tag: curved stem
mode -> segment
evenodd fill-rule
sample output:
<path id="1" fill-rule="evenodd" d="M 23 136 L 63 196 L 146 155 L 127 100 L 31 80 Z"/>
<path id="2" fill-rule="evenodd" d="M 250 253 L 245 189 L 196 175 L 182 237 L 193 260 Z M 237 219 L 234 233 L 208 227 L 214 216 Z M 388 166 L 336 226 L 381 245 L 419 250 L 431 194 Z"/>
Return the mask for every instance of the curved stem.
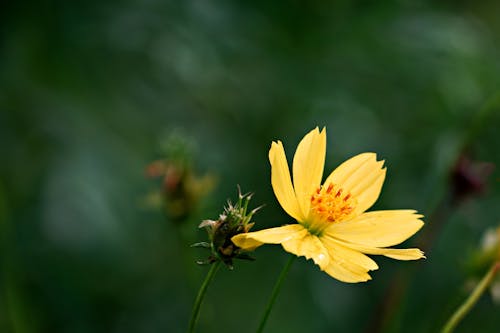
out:
<path id="1" fill-rule="evenodd" d="M 207 274 L 198 292 L 193 308 L 191 318 L 189 324 L 188 333 L 193 333 L 199 316 L 199 312 L 201 305 L 203 299 L 207 289 L 214 276 L 220 265 L 220 261 L 218 261 L 212 264 L 210 269 Z"/>
<path id="2" fill-rule="evenodd" d="M 296 257 L 295 255 L 291 255 L 289 259 L 283 268 L 274 287 L 269 301 L 265 309 L 265 311 L 262 317 L 258 328 L 257 333 L 263 332 L 266 323 L 269 316 L 271 310 L 274 304 L 283 282 L 293 262 Z"/>
<path id="3" fill-rule="evenodd" d="M 467 315 L 484 292 L 491 283 L 493 279 L 500 269 L 500 261 L 496 261 L 492 266 L 463 304 L 459 307 L 448 321 L 444 327 L 441 332 L 444 333 L 451 333 L 462 319 Z"/>

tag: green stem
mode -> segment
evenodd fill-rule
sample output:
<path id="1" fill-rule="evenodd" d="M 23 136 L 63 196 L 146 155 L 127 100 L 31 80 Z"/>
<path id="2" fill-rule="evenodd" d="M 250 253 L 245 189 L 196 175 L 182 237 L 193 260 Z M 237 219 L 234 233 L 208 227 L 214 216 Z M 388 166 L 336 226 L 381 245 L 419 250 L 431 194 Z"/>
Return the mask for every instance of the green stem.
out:
<path id="1" fill-rule="evenodd" d="M 496 261 L 492 266 L 463 304 L 459 307 L 448 321 L 442 330 L 442 333 L 451 333 L 462 319 L 467 315 L 484 292 L 491 283 L 494 278 L 500 269 L 500 261 Z"/>
<path id="2" fill-rule="evenodd" d="M 199 312 L 204 296 L 209 285 L 218 269 L 220 265 L 220 261 L 215 262 L 217 263 L 212 264 L 210 269 L 207 274 L 198 292 L 193 308 L 191 318 L 189 324 L 188 333 L 193 333 L 199 316 Z"/>
<path id="3" fill-rule="evenodd" d="M 283 282 L 296 256 L 292 254 L 282 270 L 274 287 L 269 301 L 265 309 L 265 311 L 262 317 L 258 328 L 256 333 L 262 333 L 266 324 L 268 318 L 271 310 L 274 304 Z"/>

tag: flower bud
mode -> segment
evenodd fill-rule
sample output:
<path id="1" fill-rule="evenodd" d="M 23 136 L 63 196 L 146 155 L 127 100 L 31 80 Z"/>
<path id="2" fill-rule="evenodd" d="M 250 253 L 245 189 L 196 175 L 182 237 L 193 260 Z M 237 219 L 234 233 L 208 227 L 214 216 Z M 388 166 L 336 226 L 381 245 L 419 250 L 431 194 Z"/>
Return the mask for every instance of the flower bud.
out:
<path id="1" fill-rule="evenodd" d="M 180 223 L 187 220 L 198 207 L 201 199 L 211 192 L 216 182 L 215 177 L 211 174 L 207 174 L 200 176 L 196 173 L 193 167 L 194 145 L 189 138 L 174 130 L 162 143 L 162 152 L 163 158 L 152 162 L 146 168 L 145 173 L 148 178 L 159 180 L 159 188 L 149 194 L 146 200 L 149 206 L 161 206 L 165 211 L 167 217 L 175 223 Z"/>
<path id="2" fill-rule="evenodd" d="M 458 202 L 473 196 L 483 194 L 487 186 L 488 179 L 495 167 L 494 163 L 479 161 L 473 161 L 467 154 L 463 153 L 459 158 L 455 164 L 451 174 L 451 181 L 453 192 L 453 199 Z"/>
<path id="3" fill-rule="evenodd" d="M 251 220 L 253 216 L 261 207 L 248 211 L 248 204 L 252 197 L 251 193 L 241 194 L 241 191 L 238 187 L 239 191 L 238 202 L 233 205 L 229 200 L 223 211 L 217 220 L 204 220 L 198 227 L 205 228 L 208 234 L 209 242 L 196 243 L 192 246 L 198 247 L 202 247 L 210 249 L 211 253 L 207 260 L 199 263 L 204 263 L 209 264 L 217 261 L 221 261 L 226 264 L 229 268 L 233 268 L 232 262 L 234 258 L 252 260 L 254 259 L 245 253 L 231 241 L 232 237 L 238 234 L 248 232 L 254 224 Z"/>
<path id="4" fill-rule="evenodd" d="M 469 282 L 474 282 L 477 278 L 481 274 L 493 265 L 500 265 L 500 227 L 488 229 L 484 234 L 478 251 L 474 255 L 469 265 L 469 267 L 473 277 Z M 500 275 L 498 275 L 492 282 L 490 286 L 491 295 L 495 303 L 500 304 Z"/>

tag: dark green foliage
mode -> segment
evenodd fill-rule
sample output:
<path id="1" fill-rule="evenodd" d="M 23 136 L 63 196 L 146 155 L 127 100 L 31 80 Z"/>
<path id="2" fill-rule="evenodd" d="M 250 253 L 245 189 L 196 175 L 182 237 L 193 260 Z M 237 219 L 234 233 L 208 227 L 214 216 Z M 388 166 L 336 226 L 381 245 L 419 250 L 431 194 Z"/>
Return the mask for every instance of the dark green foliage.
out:
<path id="1" fill-rule="evenodd" d="M 387 162 L 388 174 L 382 193 L 374 209 L 419 209 L 428 224 L 421 231 L 436 225 L 424 261 L 407 263 L 375 258 L 382 268 L 369 283 L 348 285 L 335 281 L 301 258 L 292 267 L 266 328 L 271 332 L 375 332 L 388 288 L 402 272 L 411 272 L 407 290 L 384 324 L 384 332 L 435 332 L 464 297 L 469 273 L 467 261 L 476 250 L 485 229 L 500 224 L 499 139 L 500 107 L 494 103 L 483 110 L 500 88 L 500 1 L 457 1 L 173 1 L 163 0 L 83 1 L 2 1 L 0 14 L 0 333 L 71 332 L 185 332 L 193 300 L 207 268 L 194 264 L 202 251 L 189 246 L 207 238 L 197 227 L 204 218 L 217 215 L 237 184 L 255 193 L 255 201 L 266 204 L 253 230 L 291 223 L 272 193 L 267 155 L 271 140 L 282 139 L 291 153 L 305 133 L 316 126 L 327 126 L 328 153 L 326 171 L 355 154 L 372 150 Z M 266 245 L 253 254 L 258 260 L 252 263 L 239 262 L 235 271 L 220 270 L 207 293 L 199 320 L 199 333 L 252 332 L 287 255 L 277 246 Z M 152 187 L 143 170 L 150 162 L 163 157 L 162 138 L 180 129 L 196 143 L 193 170 L 218 175 L 218 185 L 181 224 L 175 223 L 160 210 L 145 209 L 141 202 Z M 449 195 L 450 172 L 464 153 L 472 160 L 496 164 L 481 195 L 475 193 L 451 207 L 441 204 Z M 497 332 L 500 325 L 497 307 L 486 294 L 456 332 Z M 416 245 L 418 237 L 403 245 Z"/>

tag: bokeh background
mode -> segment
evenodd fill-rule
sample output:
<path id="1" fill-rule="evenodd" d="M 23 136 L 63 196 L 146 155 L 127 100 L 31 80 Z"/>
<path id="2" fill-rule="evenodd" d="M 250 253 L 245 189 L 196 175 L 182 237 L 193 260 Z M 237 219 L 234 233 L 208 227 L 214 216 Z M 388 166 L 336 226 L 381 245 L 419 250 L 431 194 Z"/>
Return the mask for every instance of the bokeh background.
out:
<path id="1" fill-rule="evenodd" d="M 500 9 L 499 1 L 288 1 L 169 1 L 165 0 L 57 1 L 4 1 L 0 6 L 0 172 L 0 331 L 20 333 L 51 332 L 185 332 L 196 292 L 208 268 L 194 264 L 209 253 L 188 246 L 207 237 L 197 226 L 205 218 L 217 219 L 227 198 L 237 199 L 236 185 L 255 193 L 251 206 L 266 205 L 255 217 L 255 230 L 291 222 L 273 196 L 267 154 L 271 140 L 282 139 L 290 159 L 300 138 L 314 126 L 328 127 L 327 170 L 359 152 L 374 151 L 387 163 L 388 177 L 376 209 L 414 208 L 426 215 L 427 226 L 403 246 L 421 246 L 429 258 L 418 262 L 402 262 L 376 257 L 381 269 L 372 273 L 373 281 L 352 285 L 333 280 L 304 258 L 295 261 L 269 320 L 267 332 L 436 332 L 468 293 L 470 281 L 486 270 L 469 268 L 486 229 L 500 225 L 500 190 L 498 169 L 485 178 L 492 165 L 466 165 L 452 176 L 460 156 L 499 165 Z M 201 311 L 198 332 L 254 332 L 277 275 L 289 256 L 278 246 L 264 246 L 255 253 L 256 262 L 237 261 L 232 271 L 222 267 L 211 285 Z M 154 203 L 154 194 L 165 186 L 162 179 L 148 177 L 148 164 L 159 159 L 184 159 L 194 175 L 211 179 L 179 220 Z M 456 332 L 497 332 L 500 326 L 499 307 L 486 293 Z M 459 198 L 456 177 L 473 180 Z"/>

